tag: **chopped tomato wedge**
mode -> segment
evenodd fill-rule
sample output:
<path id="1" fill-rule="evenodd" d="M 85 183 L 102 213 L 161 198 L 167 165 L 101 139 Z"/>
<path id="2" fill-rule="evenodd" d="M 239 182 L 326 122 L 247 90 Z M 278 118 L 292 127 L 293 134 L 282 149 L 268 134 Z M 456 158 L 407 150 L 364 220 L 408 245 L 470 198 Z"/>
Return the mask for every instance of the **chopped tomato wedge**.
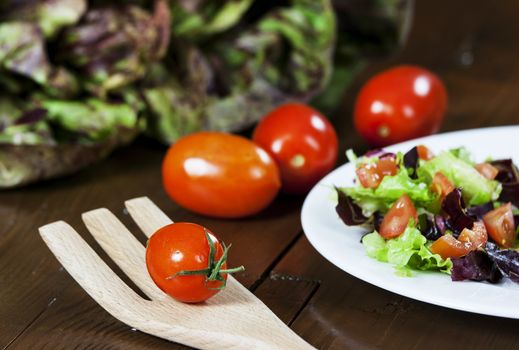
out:
<path id="1" fill-rule="evenodd" d="M 471 229 L 465 228 L 460 234 L 458 238 L 459 241 L 472 244 L 472 250 L 482 247 L 487 244 L 488 238 L 487 231 L 485 226 L 482 221 L 476 221 Z"/>
<path id="2" fill-rule="evenodd" d="M 429 160 L 435 157 L 432 151 L 424 145 L 418 145 L 417 148 L 418 157 L 423 160 Z"/>
<path id="3" fill-rule="evenodd" d="M 497 175 L 500 172 L 497 168 L 492 165 L 488 163 L 479 163 L 481 164 L 477 164 L 474 166 L 477 171 L 488 180 L 494 180 Z"/>
<path id="4" fill-rule="evenodd" d="M 390 158 L 384 158 L 379 160 L 375 163 L 368 163 L 362 164 L 356 169 L 356 173 L 362 186 L 366 188 L 370 188 L 374 189 L 378 187 L 385 175 L 394 176 L 398 172 L 398 168 L 394 159 Z"/>
<path id="5" fill-rule="evenodd" d="M 431 252 L 435 254 L 439 254 L 443 259 L 452 258 L 457 258 L 462 257 L 466 255 L 472 250 L 474 250 L 474 245 L 469 242 L 463 242 L 455 238 L 451 235 L 444 235 L 432 243 L 429 248 Z"/>
<path id="6" fill-rule="evenodd" d="M 491 211 L 484 215 L 483 220 L 489 235 L 498 245 L 504 248 L 510 248 L 515 244 L 516 236 L 514 218 L 511 203 L 507 203 L 498 208 Z"/>
<path id="7" fill-rule="evenodd" d="M 439 172 L 438 172 L 434 175 L 431 186 L 431 190 L 436 193 L 440 196 L 441 200 L 448 194 L 453 191 L 455 187 L 452 183 L 443 173 Z"/>
<path id="8" fill-rule="evenodd" d="M 407 194 L 404 194 L 395 202 L 386 215 L 385 215 L 380 227 L 380 235 L 386 239 L 394 238 L 400 236 L 405 230 L 409 223 L 410 219 L 413 219 L 416 224 L 418 220 L 417 212 L 411 200 Z"/>

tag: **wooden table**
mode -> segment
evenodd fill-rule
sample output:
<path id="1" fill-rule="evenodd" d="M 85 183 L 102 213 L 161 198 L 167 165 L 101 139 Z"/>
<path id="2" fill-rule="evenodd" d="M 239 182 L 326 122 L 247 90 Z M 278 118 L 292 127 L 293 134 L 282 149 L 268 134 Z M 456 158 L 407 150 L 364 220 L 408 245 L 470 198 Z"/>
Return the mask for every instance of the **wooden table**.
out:
<path id="1" fill-rule="evenodd" d="M 11 349 L 171 349 L 183 347 L 133 330 L 114 319 L 89 298 L 61 267 L 45 246 L 36 231 L 39 226 L 58 219 L 64 219 L 77 229 L 100 252 L 80 221 L 81 212 L 104 206 L 113 211 L 127 223 L 132 222 L 123 212 L 123 200 L 146 194 L 177 221 L 193 221 L 208 226 L 233 245 L 231 265 L 246 265 L 247 271 L 237 275 L 238 280 L 249 288 L 302 337 L 318 348 L 351 349 L 519 349 L 519 321 L 460 312 L 407 299 L 363 282 L 343 272 L 329 263 L 310 246 L 301 229 L 299 216 L 303 197 L 281 196 L 267 211 L 256 217 L 236 221 L 214 220 L 189 213 L 169 201 L 161 188 L 160 165 L 165 148 L 143 139 L 131 146 L 118 151 L 105 161 L 72 177 L 0 193 L 0 347 Z M 449 92 L 450 106 L 442 131 L 519 123 L 519 19 L 519 3 L 511 1 L 457 1 L 419 0 L 417 4 L 413 30 L 404 50 L 390 59 L 369 66 L 346 94 L 343 105 L 333 119 L 341 138 L 341 152 L 350 147 L 362 151 L 368 147 L 355 133 L 351 120 L 351 107 L 360 84 L 373 73 L 395 63 L 410 63 L 423 65 L 437 72 L 444 79 Z M 503 301 L 514 304 L 519 300 Z"/>

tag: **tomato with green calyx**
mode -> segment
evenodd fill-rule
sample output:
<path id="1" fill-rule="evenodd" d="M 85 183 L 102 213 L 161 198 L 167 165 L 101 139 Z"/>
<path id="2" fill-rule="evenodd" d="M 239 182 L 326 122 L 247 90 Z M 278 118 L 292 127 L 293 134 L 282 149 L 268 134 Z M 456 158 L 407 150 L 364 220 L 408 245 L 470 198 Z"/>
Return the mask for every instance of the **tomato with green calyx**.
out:
<path id="1" fill-rule="evenodd" d="M 282 188 L 284 192 L 298 194 L 307 192 L 325 175 L 332 170 L 336 162 L 338 151 L 338 142 L 336 133 L 332 125 L 320 112 L 306 105 L 294 103 L 290 103 L 278 107 L 263 118 L 253 132 L 253 141 L 269 152 L 279 166 L 282 179 Z"/>
<path id="2" fill-rule="evenodd" d="M 275 198 L 281 186 L 281 182 L 278 167 L 270 155 L 264 150 L 246 138 L 230 134 L 218 132 L 198 132 L 182 138 L 170 147 L 163 161 L 162 173 L 164 187 L 167 193 L 173 200 L 186 209 L 209 216 L 225 218 L 236 218 L 248 216 L 258 213 L 269 205 Z"/>
<path id="3" fill-rule="evenodd" d="M 436 75 L 429 71 L 420 67 L 403 65 L 382 72 L 370 79 L 362 88 L 357 98 L 354 111 L 354 120 L 357 131 L 371 144 L 379 147 L 431 134 L 438 131 L 444 116 L 447 104 L 447 94 L 443 83 Z"/>
<path id="4" fill-rule="evenodd" d="M 212 232 L 202 226 L 192 223 L 174 223 L 161 228 L 150 237 L 146 249 L 146 263 L 149 274 L 158 287 L 173 298 L 186 303 L 195 303 L 204 301 L 217 293 L 225 287 L 228 273 L 243 271 L 243 267 L 227 269 L 227 260 L 228 248 L 216 238 Z"/>

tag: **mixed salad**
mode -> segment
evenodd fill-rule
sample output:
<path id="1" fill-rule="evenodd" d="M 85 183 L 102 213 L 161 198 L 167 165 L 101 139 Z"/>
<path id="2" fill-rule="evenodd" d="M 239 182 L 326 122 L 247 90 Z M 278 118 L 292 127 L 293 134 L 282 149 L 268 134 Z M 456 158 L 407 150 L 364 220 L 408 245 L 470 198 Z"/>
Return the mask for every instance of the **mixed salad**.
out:
<path id="1" fill-rule="evenodd" d="M 371 232 L 363 236 L 361 241 L 369 257 L 394 265 L 398 275 L 412 276 L 412 270 L 431 270 L 450 274 L 453 281 L 470 280 L 497 283 L 506 277 L 519 284 L 519 247 L 516 243 L 519 230 L 519 171 L 511 159 L 489 160 L 482 163 L 475 163 L 466 149 L 462 147 L 435 154 L 424 145 L 419 145 L 404 153 L 392 153 L 381 150 L 373 150 L 358 158 L 350 149 L 346 154 L 356 168 L 355 184 L 351 187 L 336 188 L 338 195 L 337 213 L 346 225 L 364 225 Z"/>

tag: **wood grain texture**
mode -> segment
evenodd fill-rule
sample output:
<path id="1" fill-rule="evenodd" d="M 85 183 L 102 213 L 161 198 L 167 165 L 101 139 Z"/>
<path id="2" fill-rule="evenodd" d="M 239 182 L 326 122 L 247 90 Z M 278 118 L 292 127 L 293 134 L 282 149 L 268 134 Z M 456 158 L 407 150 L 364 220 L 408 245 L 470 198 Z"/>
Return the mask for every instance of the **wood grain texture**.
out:
<path id="1" fill-rule="evenodd" d="M 133 233 L 138 229 L 124 213 L 122 203 L 125 199 L 147 195 L 177 221 L 194 221 L 209 227 L 228 243 L 234 243 L 229 262 L 233 265 L 245 264 L 247 271 L 235 277 L 243 284 L 256 290 L 256 294 L 287 323 L 293 320 L 292 327 L 313 345 L 323 348 L 380 349 L 461 349 L 518 349 L 519 341 L 515 331 L 519 322 L 449 310 L 414 301 L 385 292 L 349 276 L 330 265 L 302 239 L 293 244 L 300 234 L 299 212 L 302 198 L 282 196 L 265 212 L 253 218 L 235 221 L 215 220 L 191 214 L 177 207 L 167 199 L 160 186 L 160 164 L 164 148 L 141 139 L 136 144 L 118 151 L 107 160 L 75 176 L 0 194 L 0 346 L 15 349 L 45 348 L 50 349 L 160 349 L 183 348 L 157 338 L 135 332 L 106 313 L 63 271 L 37 235 L 36 227 L 62 218 L 74 227 L 126 283 L 130 283 L 87 234 L 79 218 L 80 213 L 104 206 L 117 215 Z M 519 72 L 518 57 L 519 3 L 511 1 L 458 0 L 418 0 L 412 28 L 407 46 L 393 57 L 375 62 L 364 71 L 346 93 L 342 105 L 332 117 L 340 138 L 341 153 L 346 149 L 366 150 L 368 146 L 355 132 L 351 118 L 354 101 L 361 84 L 373 74 L 394 64 L 418 64 L 430 68 L 441 76 L 449 91 L 449 109 L 442 131 L 519 123 Z M 268 278 L 273 266 L 276 274 L 293 276 L 291 283 Z M 142 235 L 137 238 L 143 243 L 146 238 Z"/>
<path id="2" fill-rule="evenodd" d="M 124 200 L 146 194 L 152 198 L 170 215 L 181 221 L 197 222 L 208 227 L 226 242 L 233 242 L 233 251 L 228 259 L 232 265 L 246 265 L 247 271 L 235 275 L 239 281 L 249 287 L 268 275 L 268 271 L 290 243 L 300 234 L 299 212 L 300 198 L 281 197 L 274 206 L 256 217 L 235 221 L 217 220 L 198 216 L 181 209 L 170 201 L 161 188 L 160 166 L 165 147 L 140 139 L 136 144 L 118 151 L 109 159 L 75 176 L 15 190 L 0 193 L 0 218 L 5 219 L 6 224 L 0 226 L 0 347 L 6 347 L 22 334 L 34 340 L 29 334 L 51 320 L 53 312 L 70 312 L 72 305 L 77 305 L 77 300 L 67 300 L 73 294 L 75 299 L 82 293 L 75 288 L 72 280 L 48 251 L 37 233 L 37 227 L 56 220 L 63 219 L 72 224 L 95 250 L 126 283 L 133 285 L 99 247 L 83 227 L 80 217 L 80 213 L 101 207 L 106 207 L 116 214 L 131 231 L 138 232 L 137 227 L 123 207 Z M 90 313 L 74 312 L 76 320 L 68 325 L 69 317 L 54 321 L 61 324 L 55 337 L 48 337 L 49 348 L 69 347 L 63 341 L 63 330 L 90 320 L 82 320 L 83 317 L 91 317 L 95 320 L 107 320 L 102 309 L 90 303 Z M 153 338 L 141 333 L 121 332 L 132 338 Z M 95 322 L 100 329 L 115 323 L 111 318 L 107 323 Z M 95 331 L 102 343 L 104 331 Z M 250 259 L 250 250 L 257 252 L 254 259 Z M 146 237 L 142 235 L 136 237 L 143 243 Z M 108 336 L 107 348 L 113 339 Z M 157 344 L 152 341 L 151 349 Z M 13 346 L 27 347 L 14 343 Z M 38 346 L 37 342 L 29 347 Z"/>
<path id="3" fill-rule="evenodd" d="M 146 271 L 144 248 L 112 213 L 106 209 L 102 208 L 83 214 L 83 218 L 89 230 L 107 253 L 137 286 L 141 288 L 152 300 L 147 300 L 141 297 L 123 282 L 70 225 L 60 221 L 43 226 L 39 229 L 41 237 L 58 260 L 79 285 L 105 310 L 120 321 L 140 331 L 174 342 L 208 350 L 224 348 L 229 349 L 313 349 L 310 345 L 298 336 L 255 296 L 232 277 L 228 277 L 226 290 L 203 303 L 191 305 L 176 301 L 160 292 Z M 171 221 L 165 215 L 155 204 L 145 198 L 126 202 L 130 208 L 130 214 L 139 227 L 146 228 L 144 233 L 150 236 L 156 229 Z M 155 228 L 147 230 L 150 226 Z"/>
<path id="4" fill-rule="evenodd" d="M 518 320 L 514 320 L 473 314 L 440 307 L 409 299 L 373 286 L 349 275 L 329 263 L 313 249 L 304 236 L 275 268 L 274 273 L 283 276 L 303 276 L 311 280 L 319 281 L 320 285 L 315 294 L 292 325 L 293 329 L 319 349 L 425 349 L 517 349 L 519 342 L 517 335 Z M 453 298 L 463 298 L 463 296 L 453 296 Z"/>

